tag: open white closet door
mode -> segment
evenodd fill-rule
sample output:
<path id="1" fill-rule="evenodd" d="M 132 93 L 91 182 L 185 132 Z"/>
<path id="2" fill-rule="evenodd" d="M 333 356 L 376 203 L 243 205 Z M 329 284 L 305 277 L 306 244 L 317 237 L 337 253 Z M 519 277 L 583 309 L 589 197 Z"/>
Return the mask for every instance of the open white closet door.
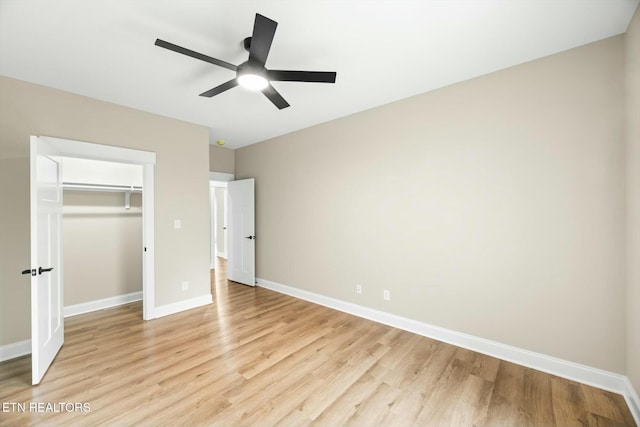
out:
<path id="1" fill-rule="evenodd" d="M 31 275 L 31 314 L 32 336 L 32 381 L 34 385 L 39 383 L 63 344 L 64 338 L 62 252 L 62 241 L 61 237 L 63 205 L 62 194 L 62 178 L 61 161 L 54 147 L 42 139 L 31 136 L 30 154 L 31 232 L 31 268 L 22 273 Z"/>
<path id="2" fill-rule="evenodd" d="M 230 280 L 255 287 L 255 218 L 254 179 L 243 179 L 245 180 L 232 181 L 228 183 L 228 260 L 227 275 Z"/>

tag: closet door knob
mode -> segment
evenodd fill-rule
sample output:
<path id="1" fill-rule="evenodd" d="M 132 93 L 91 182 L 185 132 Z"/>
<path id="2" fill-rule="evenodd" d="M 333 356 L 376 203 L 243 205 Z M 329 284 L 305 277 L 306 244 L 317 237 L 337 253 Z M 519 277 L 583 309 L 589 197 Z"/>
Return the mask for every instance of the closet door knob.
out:
<path id="1" fill-rule="evenodd" d="M 249 235 L 251 236 L 247 236 L 244 238 L 249 239 L 251 240 L 257 238 L 253 235 Z"/>
<path id="2" fill-rule="evenodd" d="M 21 272 L 21 274 L 26 275 L 24 274 L 29 274 L 33 276 L 37 275 L 36 274 L 36 269 L 26 269 Z"/>

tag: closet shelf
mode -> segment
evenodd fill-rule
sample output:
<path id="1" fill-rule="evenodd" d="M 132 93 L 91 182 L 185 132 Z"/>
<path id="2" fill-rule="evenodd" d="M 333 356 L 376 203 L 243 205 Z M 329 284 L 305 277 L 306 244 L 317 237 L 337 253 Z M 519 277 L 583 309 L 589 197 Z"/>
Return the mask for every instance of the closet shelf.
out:
<path id="1" fill-rule="evenodd" d="M 112 185 L 91 184 L 83 183 L 63 182 L 62 186 L 64 190 L 85 191 L 121 192 L 125 193 L 125 209 L 130 209 L 130 197 L 132 193 L 141 193 L 143 189 L 141 186 Z"/>
<path id="2" fill-rule="evenodd" d="M 90 191 L 99 191 L 122 192 L 142 192 L 142 186 L 111 185 L 91 184 L 82 183 L 63 182 L 63 189 L 67 190 Z"/>

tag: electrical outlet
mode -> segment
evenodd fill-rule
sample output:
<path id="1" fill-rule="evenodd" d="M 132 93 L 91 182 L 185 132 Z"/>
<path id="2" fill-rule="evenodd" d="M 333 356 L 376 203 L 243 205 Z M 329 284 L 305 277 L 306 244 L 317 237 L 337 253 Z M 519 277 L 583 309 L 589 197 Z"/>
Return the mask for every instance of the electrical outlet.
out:
<path id="1" fill-rule="evenodd" d="M 386 301 L 390 301 L 390 291 L 388 290 L 384 290 L 383 293 L 383 299 Z"/>
<path id="2" fill-rule="evenodd" d="M 356 293 L 358 294 L 362 294 L 362 286 L 358 284 L 357 286 L 356 284 Z"/>
<path id="3" fill-rule="evenodd" d="M 183 281 L 182 284 L 182 291 L 187 291 L 189 287 L 189 285 L 188 281 Z"/>
<path id="4" fill-rule="evenodd" d="M 181 227 L 181 221 L 180 219 L 176 219 L 175 221 L 174 219 L 174 228 L 176 229 L 180 229 Z"/>

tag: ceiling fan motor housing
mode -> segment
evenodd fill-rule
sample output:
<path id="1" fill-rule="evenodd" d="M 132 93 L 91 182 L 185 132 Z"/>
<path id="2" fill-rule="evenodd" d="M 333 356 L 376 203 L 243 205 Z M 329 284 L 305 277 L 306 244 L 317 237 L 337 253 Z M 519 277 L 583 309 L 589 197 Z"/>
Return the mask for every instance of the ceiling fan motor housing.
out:
<path id="1" fill-rule="evenodd" d="M 237 77 L 248 74 L 259 75 L 266 79 L 267 75 L 265 67 L 255 63 L 251 63 L 250 61 L 246 61 L 238 66 L 236 73 L 237 73 Z"/>
<path id="2" fill-rule="evenodd" d="M 243 45 L 244 49 L 248 52 L 250 52 L 251 41 L 252 37 L 250 36 L 248 37 L 246 37 L 243 41 Z"/>

